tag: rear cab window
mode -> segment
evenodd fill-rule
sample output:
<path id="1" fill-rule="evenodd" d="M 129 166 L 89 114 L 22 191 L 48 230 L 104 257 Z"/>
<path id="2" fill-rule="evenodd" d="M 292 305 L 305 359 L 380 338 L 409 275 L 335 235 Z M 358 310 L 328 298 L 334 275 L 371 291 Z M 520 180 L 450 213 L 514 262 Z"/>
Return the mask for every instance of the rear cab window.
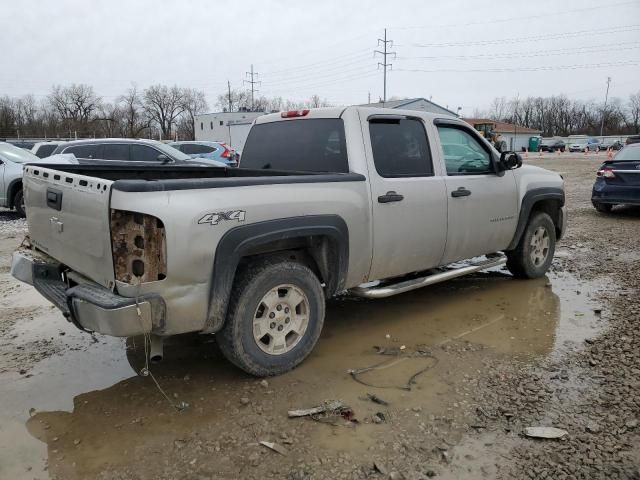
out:
<path id="1" fill-rule="evenodd" d="M 260 124 L 255 124 L 251 129 L 243 150 L 241 168 L 285 170 L 316 172 L 349 173 L 349 167 L 345 140 L 344 121 L 339 118 L 313 118 L 310 119 L 286 120 Z"/>

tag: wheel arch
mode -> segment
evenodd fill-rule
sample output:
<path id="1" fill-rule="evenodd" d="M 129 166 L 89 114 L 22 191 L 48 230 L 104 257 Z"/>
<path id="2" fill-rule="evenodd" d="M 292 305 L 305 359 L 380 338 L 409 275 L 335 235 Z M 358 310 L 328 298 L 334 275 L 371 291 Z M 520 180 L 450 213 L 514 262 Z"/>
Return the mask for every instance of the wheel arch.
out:
<path id="1" fill-rule="evenodd" d="M 295 217 L 259 222 L 234 228 L 226 232 L 218 244 L 215 254 L 212 274 L 207 319 L 204 331 L 208 333 L 215 333 L 221 329 L 226 318 L 228 304 L 237 272 L 242 262 L 263 256 L 268 256 L 288 254 L 310 267 L 318 276 L 324 287 L 326 298 L 331 297 L 344 288 L 348 268 L 349 254 L 349 239 L 348 228 L 344 220 L 338 215 L 316 215 L 312 216 Z"/>
<path id="2" fill-rule="evenodd" d="M 22 178 L 17 178 L 12 180 L 9 185 L 7 189 L 7 204 L 8 208 L 14 208 L 14 197 L 18 190 L 22 189 Z"/>
<path id="3" fill-rule="evenodd" d="M 513 238 L 506 250 L 512 250 L 517 246 L 532 215 L 536 212 L 542 211 L 550 215 L 556 230 L 556 238 L 559 239 L 562 234 L 563 213 L 562 208 L 565 203 L 565 195 L 562 188 L 550 187 L 531 189 L 524 196 L 521 205 L 517 227 Z"/>

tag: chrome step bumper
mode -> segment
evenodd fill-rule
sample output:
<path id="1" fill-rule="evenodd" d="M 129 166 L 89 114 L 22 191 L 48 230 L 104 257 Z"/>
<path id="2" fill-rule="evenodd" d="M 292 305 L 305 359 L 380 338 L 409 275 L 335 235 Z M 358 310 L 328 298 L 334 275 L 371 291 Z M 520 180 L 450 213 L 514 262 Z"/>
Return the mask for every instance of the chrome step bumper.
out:
<path id="1" fill-rule="evenodd" d="M 460 267 L 456 267 L 449 270 L 408 280 L 402 280 L 395 283 L 387 283 L 381 286 L 376 285 L 372 286 L 360 286 L 353 288 L 348 291 L 351 295 L 368 298 L 384 298 L 403 293 L 473 273 L 489 268 L 499 266 L 505 264 L 507 260 L 505 255 L 501 253 L 497 253 L 489 256 L 484 260 Z"/>

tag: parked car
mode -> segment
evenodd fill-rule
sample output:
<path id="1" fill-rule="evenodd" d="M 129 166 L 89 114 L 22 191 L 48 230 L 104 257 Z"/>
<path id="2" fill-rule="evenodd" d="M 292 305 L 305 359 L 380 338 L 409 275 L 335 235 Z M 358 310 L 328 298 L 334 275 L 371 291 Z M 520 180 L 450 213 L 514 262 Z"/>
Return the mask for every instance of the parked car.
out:
<path id="1" fill-rule="evenodd" d="M 9 143 L 14 146 L 27 150 L 31 150 L 33 146 L 34 146 L 36 142 L 35 141 L 23 140 L 12 140 L 14 141 L 10 141 L 6 142 Z"/>
<path id="2" fill-rule="evenodd" d="M 344 292 L 367 298 L 384 298 L 505 263 L 515 277 L 541 278 L 551 265 L 556 243 L 566 229 L 564 182 L 559 174 L 533 166 L 522 166 L 522 159 L 512 151 L 499 153 L 476 130 L 460 119 L 426 112 L 356 107 L 309 109 L 259 116 L 252 126 L 243 150 L 242 169 L 155 167 L 133 171 L 104 166 L 26 167 L 24 179 L 31 245 L 13 253 L 11 272 L 15 277 L 36 287 L 76 325 L 85 330 L 118 336 L 149 335 L 154 356 L 161 358 L 162 337 L 188 332 L 214 333 L 223 354 L 235 365 L 255 376 L 276 375 L 292 369 L 307 357 L 320 337 L 325 315 L 325 299 Z M 464 148 L 443 150 L 442 145 L 458 145 Z"/>
<path id="3" fill-rule="evenodd" d="M 39 158 L 44 158 L 48 157 L 53 154 L 54 150 L 60 145 L 67 142 L 57 141 L 49 141 L 45 142 L 38 142 L 31 148 L 31 152 Z"/>
<path id="4" fill-rule="evenodd" d="M 169 145 L 177 149 L 195 159 L 207 159 L 225 163 L 228 167 L 238 167 L 237 154 L 222 142 L 196 141 L 180 141 L 169 143 Z"/>
<path id="5" fill-rule="evenodd" d="M 635 143 L 626 146 L 611 159 L 604 162 L 598 170 L 592 193 L 592 204 L 599 212 L 606 213 L 610 212 L 615 205 L 621 204 L 640 205 L 640 143 Z"/>
<path id="6" fill-rule="evenodd" d="M 640 143 L 640 135 L 632 135 L 628 136 L 625 142 L 626 146 L 627 145 L 635 143 Z"/>
<path id="7" fill-rule="evenodd" d="M 543 140 L 539 147 L 539 151 L 548 152 L 553 152 L 558 151 L 565 152 L 566 146 L 565 142 L 560 139 L 551 139 L 549 140 Z"/>
<path id="8" fill-rule="evenodd" d="M 619 150 L 625 145 L 620 141 L 618 140 L 606 139 L 600 143 L 600 149 L 603 150 L 607 150 L 610 148 L 615 151 Z"/>
<path id="9" fill-rule="evenodd" d="M 5 142 L 0 142 L 0 206 L 7 208 L 15 209 L 19 215 L 25 216 L 24 198 L 23 191 L 23 169 L 25 164 L 30 163 L 40 163 L 44 162 L 28 150 L 16 146 Z M 59 160 L 55 163 L 70 163 L 66 160 Z M 45 159 L 44 163 L 48 163 Z"/>
<path id="10" fill-rule="evenodd" d="M 80 164 L 101 164 L 106 162 L 112 165 L 116 163 L 130 165 L 147 165 L 154 164 L 159 165 L 171 163 L 182 165 L 189 165 L 195 162 L 191 157 L 168 145 L 154 140 L 142 140 L 114 138 L 110 139 L 91 139 L 66 142 L 59 145 L 52 154 L 73 154 L 78 160 Z M 224 167 L 224 163 L 218 162 L 214 165 Z M 198 162 L 202 165 L 210 164 L 213 162 Z"/>
<path id="11" fill-rule="evenodd" d="M 600 150 L 600 141 L 593 138 L 588 138 L 590 139 L 579 140 L 571 144 L 569 148 L 570 152 L 581 152 L 585 150 L 592 151 L 596 151 L 596 152 Z"/>

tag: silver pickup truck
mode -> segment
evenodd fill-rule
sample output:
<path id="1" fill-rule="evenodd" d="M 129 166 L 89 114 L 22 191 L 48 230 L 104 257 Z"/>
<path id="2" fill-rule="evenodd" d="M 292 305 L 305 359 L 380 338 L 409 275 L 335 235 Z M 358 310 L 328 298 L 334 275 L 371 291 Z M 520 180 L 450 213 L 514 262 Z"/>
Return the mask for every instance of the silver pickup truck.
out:
<path id="1" fill-rule="evenodd" d="M 69 320 L 83 330 L 118 336 L 151 335 L 153 355 L 161 356 L 162 338 L 186 332 L 214 333 L 221 350 L 232 363 L 256 376 L 276 375 L 295 367 L 312 351 L 323 326 L 326 299 L 344 293 L 371 298 L 385 297 L 505 263 L 515 277 L 532 278 L 544 275 L 552 261 L 555 245 L 565 229 L 564 184 L 560 175 L 532 166 L 524 166 L 516 153 L 499 153 L 469 125 L 454 117 L 411 111 L 349 107 L 284 112 L 258 117 L 249 133 L 239 169 L 207 167 L 129 167 L 28 165 L 23 173 L 30 245 L 15 252 L 12 261 L 12 275 L 33 286 L 60 309 Z"/>

